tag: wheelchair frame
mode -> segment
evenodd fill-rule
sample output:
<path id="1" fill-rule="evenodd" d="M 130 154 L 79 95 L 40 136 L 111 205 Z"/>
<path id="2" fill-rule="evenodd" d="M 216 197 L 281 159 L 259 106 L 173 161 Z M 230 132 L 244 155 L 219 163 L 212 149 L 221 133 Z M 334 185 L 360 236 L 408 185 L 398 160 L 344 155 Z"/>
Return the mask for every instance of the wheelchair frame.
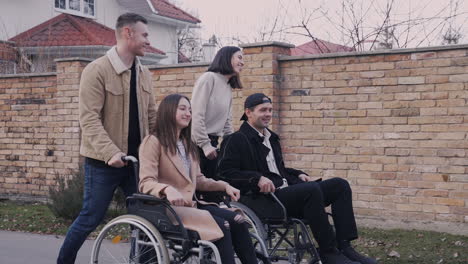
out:
<path id="1" fill-rule="evenodd" d="M 274 202 L 279 204 L 282 210 L 281 218 L 276 219 L 265 219 L 261 220 L 254 211 L 254 210 L 239 202 L 231 202 L 230 207 L 242 209 L 248 217 L 254 231 L 257 244 L 262 252 L 268 257 L 270 261 L 276 262 L 280 260 L 286 260 L 290 263 L 300 264 L 305 253 L 308 253 L 311 257 L 308 264 L 322 264 L 320 257 L 310 235 L 307 227 L 303 220 L 295 218 L 287 217 L 286 209 L 279 199 L 273 193 L 269 193 Z M 288 236 L 291 231 L 293 235 L 292 241 Z M 284 241 L 289 247 L 281 247 Z M 282 254 L 278 254 L 282 251 L 287 253 L 287 257 Z"/>
<path id="2" fill-rule="evenodd" d="M 127 262 L 124 263 L 140 264 L 146 253 L 150 252 L 151 262 L 146 263 L 170 264 L 189 263 L 212 264 L 211 263 L 221 264 L 221 259 L 217 248 L 211 241 L 200 240 L 197 233 L 189 230 L 185 229 L 180 219 L 170 205 L 168 201 L 164 199 L 160 199 L 150 195 L 137 193 L 127 198 L 127 209 L 129 214 L 120 216 L 110 221 L 101 231 L 96 239 L 92 250 L 90 263 L 94 264 L 99 263 L 122 263 L 120 258 L 118 259 L 114 256 L 109 256 L 111 262 L 103 262 L 98 258 L 103 254 L 113 254 L 110 249 L 105 249 L 108 243 L 124 245 L 129 252 L 123 252 L 121 257 Z M 131 162 L 135 173 L 136 186 L 138 186 L 139 180 L 138 161 L 135 157 L 129 156 L 124 156 L 121 160 Z M 118 227 L 117 231 L 110 231 L 114 228 L 121 224 L 125 227 Z M 113 237 L 111 242 L 107 242 L 108 235 Z M 199 260 L 193 260 L 194 257 Z M 175 220 L 176 224 L 172 224 Z"/>

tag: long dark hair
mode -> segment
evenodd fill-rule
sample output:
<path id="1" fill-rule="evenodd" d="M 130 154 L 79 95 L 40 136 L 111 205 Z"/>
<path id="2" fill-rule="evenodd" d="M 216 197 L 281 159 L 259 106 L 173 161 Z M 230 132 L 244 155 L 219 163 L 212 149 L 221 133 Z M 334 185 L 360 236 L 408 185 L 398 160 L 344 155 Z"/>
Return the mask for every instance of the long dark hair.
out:
<path id="1" fill-rule="evenodd" d="M 179 94 L 172 94 L 165 97 L 161 102 L 157 111 L 156 128 L 154 134 L 158 139 L 164 150 L 172 154 L 173 155 L 177 153 L 177 142 L 178 140 L 177 135 L 176 114 L 179 102 L 184 98 L 190 103 L 190 100 L 186 96 Z M 191 120 L 188 126 L 182 129 L 180 133 L 180 137 L 185 147 L 186 151 L 193 159 L 198 160 L 198 152 L 195 143 L 192 142 L 191 137 Z"/>
<path id="2" fill-rule="evenodd" d="M 211 64 L 207 71 L 219 73 L 225 75 L 234 73 L 231 62 L 233 54 L 237 52 L 242 50 L 238 47 L 232 46 L 225 46 L 220 49 L 216 54 Z M 236 74 L 230 78 L 228 82 L 232 88 L 242 88 L 242 84 L 241 84 L 239 76 Z"/>

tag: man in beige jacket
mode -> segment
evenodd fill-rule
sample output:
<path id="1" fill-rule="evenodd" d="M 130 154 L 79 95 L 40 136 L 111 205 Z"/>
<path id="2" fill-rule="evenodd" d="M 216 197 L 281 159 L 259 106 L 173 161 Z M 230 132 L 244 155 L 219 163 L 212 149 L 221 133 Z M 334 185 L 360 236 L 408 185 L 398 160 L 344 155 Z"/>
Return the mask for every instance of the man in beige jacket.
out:
<path id="1" fill-rule="evenodd" d="M 152 91 L 151 75 L 148 69 L 141 65 L 138 56 L 144 56 L 144 49 L 149 46 L 148 36 L 147 21 L 143 16 L 127 13 L 120 16 L 117 21 L 116 28 L 117 45 L 108 51 L 106 55 L 90 63 L 84 70 L 81 77 L 79 96 L 79 111 L 80 125 L 82 134 L 80 152 L 85 158 L 85 171 L 84 198 L 82 210 L 77 218 L 70 227 L 58 256 L 57 263 L 74 263 L 78 251 L 87 237 L 101 222 L 117 187 L 121 187 L 127 197 L 136 191 L 135 176 L 131 168 L 121 160 L 122 156 L 129 155 L 138 156 L 138 147 L 142 139 L 154 129 L 156 116 L 154 97 Z"/>

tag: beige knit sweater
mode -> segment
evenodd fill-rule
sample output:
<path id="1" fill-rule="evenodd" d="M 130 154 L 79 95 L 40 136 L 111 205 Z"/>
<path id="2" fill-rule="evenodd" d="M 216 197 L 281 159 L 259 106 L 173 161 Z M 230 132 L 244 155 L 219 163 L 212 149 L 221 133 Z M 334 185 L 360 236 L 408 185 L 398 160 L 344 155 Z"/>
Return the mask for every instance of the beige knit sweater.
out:
<path id="1" fill-rule="evenodd" d="M 220 73 L 206 72 L 198 78 L 195 84 L 192 95 L 192 138 L 197 145 L 202 148 L 205 153 L 212 148 L 210 142 L 208 135 L 212 135 L 221 136 L 233 133 L 232 120 L 232 89 L 226 77 Z"/>

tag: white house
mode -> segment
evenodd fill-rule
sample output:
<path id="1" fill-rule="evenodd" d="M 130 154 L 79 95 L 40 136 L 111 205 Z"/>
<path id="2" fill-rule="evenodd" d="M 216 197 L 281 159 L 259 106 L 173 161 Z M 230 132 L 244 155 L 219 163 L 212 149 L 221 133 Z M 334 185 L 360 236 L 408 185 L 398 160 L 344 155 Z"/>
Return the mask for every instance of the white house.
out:
<path id="1" fill-rule="evenodd" d="M 148 63 L 174 64 L 178 62 L 177 41 L 177 28 L 196 27 L 200 20 L 178 8 L 166 0 L 19 0 L 11 1 L 1 0 L 0 17 L 0 41 L 31 40 L 33 32 L 36 39 L 43 39 L 45 34 L 57 33 L 65 27 L 77 28 L 85 38 L 95 39 L 95 35 L 100 33 L 96 30 L 89 36 L 85 26 L 79 26 L 90 24 L 92 28 L 98 28 L 98 24 L 103 24 L 103 28 L 114 29 L 116 20 L 119 15 L 126 12 L 135 12 L 148 19 L 149 37 L 154 52 L 146 58 Z M 57 49 L 63 50 L 63 43 L 68 40 L 59 41 L 55 40 L 47 43 L 48 48 L 41 48 L 43 53 L 45 49 L 50 53 L 58 53 Z M 95 52 L 88 51 L 91 47 L 87 47 L 87 52 L 99 54 L 107 48 L 108 40 L 95 43 L 91 43 L 87 46 L 94 46 Z M 17 43 L 19 47 L 33 55 L 39 50 L 37 42 L 31 47 Z M 68 54 L 73 55 L 81 48 L 76 45 L 66 45 Z M 60 38 L 71 35 L 67 33 L 56 37 Z M 60 47 L 54 46 L 54 43 L 58 43 Z M 58 16 L 65 21 L 59 21 Z M 107 31 L 104 36 L 110 36 Z M 43 28 L 38 28 L 41 24 Z"/>

